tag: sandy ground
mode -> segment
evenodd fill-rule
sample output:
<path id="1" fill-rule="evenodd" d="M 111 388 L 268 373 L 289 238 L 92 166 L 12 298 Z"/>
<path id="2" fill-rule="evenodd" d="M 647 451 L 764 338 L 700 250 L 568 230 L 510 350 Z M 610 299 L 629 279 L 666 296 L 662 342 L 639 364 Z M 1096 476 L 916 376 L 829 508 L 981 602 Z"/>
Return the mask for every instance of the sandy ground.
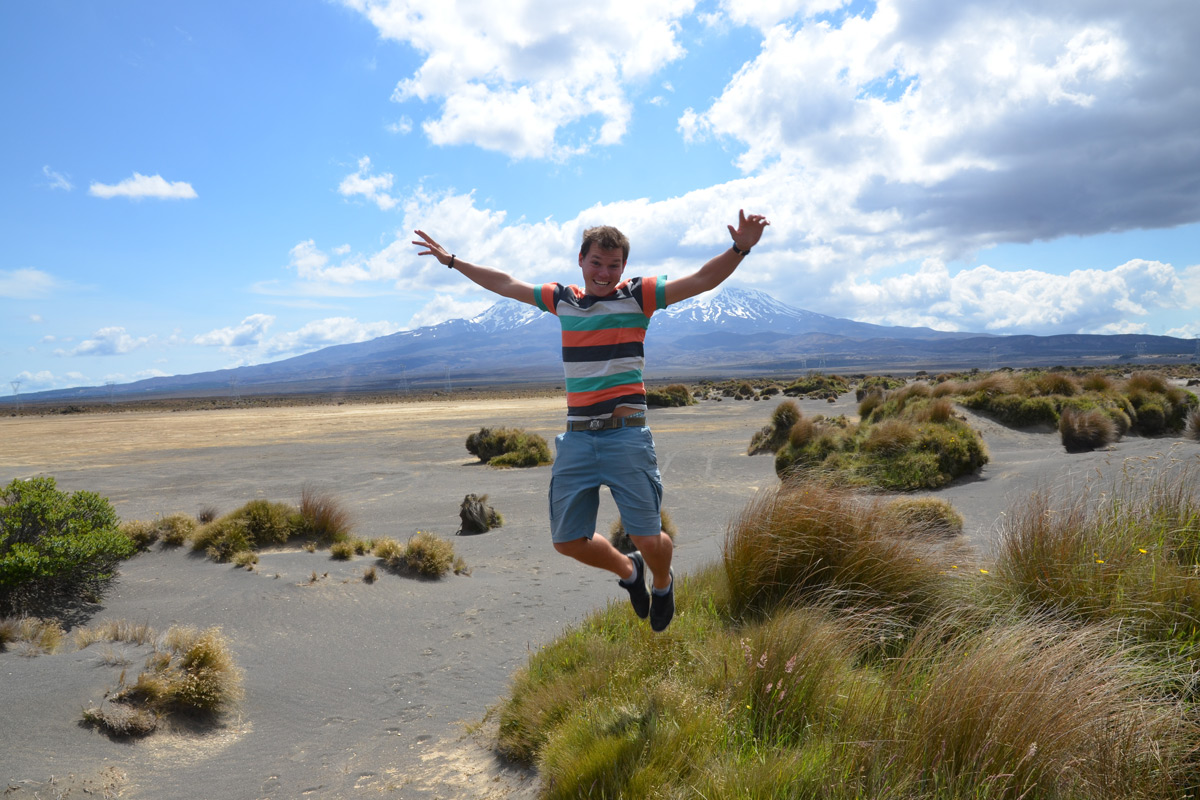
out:
<path id="1" fill-rule="evenodd" d="M 546 501 L 549 469 L 497 470 L 478 465 L 463 447 L 466 436 L 484 426 L 518 426 L 552 439 L 561 429 L 563 402 L 558 398 L 9 418 L 0 420 L 0 480 L 52 474 L 64 490 L 90 489 L 108 497 L 123 519 L 142 519 L 209 506 L 227 512 L 256 497 L 296 502 L 305 483 L 332 492 L 354 512 L 358 536 L 406 538 L 420 529 L 450 537 L 472 573 L 429 582 L 383 573 L 373 585 L 361 579 L 372 557 L 338 563 L 323 552 L 266 552 L 253 573 L 179 551 L 155 550 L 132 559 L 90 622 L 122 618 L 164 630 L 174 624 L 222 627 L 245 674 L 246 697 L 238 711 L 216 730 L 159 732 L 141 741 L 115 741 L 79 723 L 81 708 L 99 701 L 125 668 L 136 675 L 148 650 L 127 644 L 25 658 L 13 648 L 0 657 L 0 783 L 12 797 L 242 798 L 353 797 L 440 798 L 534 797 L 537 777 L 501 763 L 489 750 L 489 730 L 479 721 L 505 695 L 510 677 L 533 651 L 604 603 L 625 601 L 613 580 L 557 556 L 549 546 Z M 744 455 L 752 433 L 766 423 L 775 402 L 725 402 L 650 412 L 670 511 L 680 530 L 675 571 L 690 572 L 718 559 L 726 525 L 759 489 L 776 485 L 771 457 Z M 1038 487 L 1067 492 L 1136 464 L 1200 458 L 1200 447 L 1177 439 L 1127 439 L 1102 452 L 1068 456 L 1052 432 L 1016 432 L 975 417 L 993 459 L 978 476 L 941 491 L 967 519 L 965 538 L 986 559 L 1006 510 Z M 505 527 L 481 536 L 457 537 L 459 503 L 466 493 L 486 494 L 505 518 Z M 836 404 L 803 400 L 805 413 L 854 414 L 854 397 L 846 394 Z M 617 517 L 607 494 L 601 507 L 601 532 Z"/>

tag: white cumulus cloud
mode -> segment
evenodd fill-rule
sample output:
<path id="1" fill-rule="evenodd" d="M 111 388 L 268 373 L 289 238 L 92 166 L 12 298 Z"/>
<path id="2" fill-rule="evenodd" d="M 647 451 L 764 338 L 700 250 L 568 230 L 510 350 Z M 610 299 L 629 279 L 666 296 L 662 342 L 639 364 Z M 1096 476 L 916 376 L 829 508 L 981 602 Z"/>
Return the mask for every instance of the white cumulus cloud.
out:
<path id="1" fill-rule="evenodd" d="M 150 344 L 153 337 L 134 337 L 128 334 L 124 327 L 113 326 L 100 329 L 89 338 L 82 341 L 73 349 L 67 352 L 59 351 L 62 355 L 79 356 L 112 356 L 126 354 Z"/>
<path id="2" fill-rule="evenodd" d="M 375 24 L 381 36 L 409 44 L 426 59 L 414 74 L 399 81 L 392 99 L 441 103 L 440 115 L 423 123 L 425 133 L 435 145 L 470 144 L 517 158 L 562 158 L 622 140 L 629 124 L 632 109 L 625 90 L 630 82 L 643 80 L 685 54 L 678 40 L 678 21 L 693 10 L 694 0 L 601 0 L 586 4 L 519 0 L 503 3 L 447 3 L 440 0 L 342 0 Z M 567 135 L 566 128 L 593 117 L 597 123 L 590 132 Z"/>
<path id="3" fill-rule="evenodd" d="M 70 181 L 68 176 L 51 169 L 48 164 L 43 167 L 43 174 L 48 181 L 47 185 L 52 189 L 67 191 L 72 191 L 74 187 Z"/>
<path id="4" fill-rule="evenodd" d="M 244 347 L 256 345 L 261 341 L 267 330 L 275 320 L 274 316 L 263 314 L 254 314 L 242 320 L 239 325 L 217 329 L 194 337 L 192 341 L 196 344 L 206 346 L 237 347 Z"/>
<path id="5" fill-rule="evenodd" d="M 50 296 L 54 291 L 63 288 L 66 284 L 45 271 L 31 268 L 20 268 L 13 270 L 0 270 L 0 298 L 15 299 L 33 299 Z"/>
<path id="6" fill-rule="evenodd" d="M 469 319 L 482 313 L 495 304 L 497 298 L 475 301 L 463 301 L 451 296 L 438 294 L 435 298 L 419 310 L 410 320 L 407 327 L 411 329 L 435 325 L 453 319 Z"/>
<path id="7" fill-rule="evenodd" d="M 362 196 L 366 200 L 375 204 L 382 210 L 389 210 L 395 206 L 397 202 L 389 193 L 393 185 L 394 177 L 391 173 L 371 174 L 371 162 L 369 157 L 364 157 L 359 160 L 357 171 L 346 177 L 341 181 L 338 190 L 340 194 L 346 197 Z"/>
<path id="8" fill-rule="evenodd" d="M 198 196 L 190 183 L 182 181 L 169 182 L 160 175 L 147 176 L 136 172 L 131 177 L 112 185 L 94 182 L 89 186 L 89 194 L 102 198 L 125 197 L 136 200 L 145 198 L 164 199 L 193 199 Z"/>
<path id="9" fill-rule="evenodd" d="M 843 309 L 856 309 L 854 316 L 893 325 L 921 326 L 1002 333 L 1106 333 L 1149 332 L 1148 325 L 1155 312 L 1182 306 L 1182 282 L 1172 266 L 1158 262 L 1134 260 L 1110 270 L 1075 270 L 1063 276 L 1034 270 L 1001 271 L 985 265 L 951 274 L 940 262 L 928 262 L 916 273 L 876 281 L 850 280 L 834 288 Z"/>
<path id="10" fill-rule="evenodd" d="M 362 342 L 399 331 L 399 326 L 386 321 L 364 323 L 352 318 L 342 317 L 334 317 L 314 321 L 306 324 L 299 329 L 275 336 L 264 343 L 264 352 L 270 356 L 298 354 L 334 345 Z"/>

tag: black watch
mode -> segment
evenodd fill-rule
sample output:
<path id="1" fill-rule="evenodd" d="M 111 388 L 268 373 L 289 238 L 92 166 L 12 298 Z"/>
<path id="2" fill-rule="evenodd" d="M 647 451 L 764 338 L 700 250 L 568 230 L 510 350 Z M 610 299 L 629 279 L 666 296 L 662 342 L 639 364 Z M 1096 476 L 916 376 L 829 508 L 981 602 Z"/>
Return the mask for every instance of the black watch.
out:
<path id="1" fill-rule="evenodd" d="M 733 251 L 737 254 L 741 256 L 745 256 L 749 254 L 751 250 L 750 247 L 744 250 L 740 249 L 735 242 L 732 246 Z"/>

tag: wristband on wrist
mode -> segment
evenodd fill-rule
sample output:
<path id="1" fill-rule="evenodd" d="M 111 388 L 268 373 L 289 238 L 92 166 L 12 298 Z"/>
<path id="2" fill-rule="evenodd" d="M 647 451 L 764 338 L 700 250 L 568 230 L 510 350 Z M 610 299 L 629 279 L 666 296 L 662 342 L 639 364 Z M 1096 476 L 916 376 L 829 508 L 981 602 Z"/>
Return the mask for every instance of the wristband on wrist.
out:
<path id="1" fill-rule="evenodd" d="M 450 260 L 447 265 L 448 270 L 453 268 L 456 257 L 456 255 L 452 254 Z"/>
<path id="2" fill-rule="evenodd" d="M 733 251 L 737 254 L 741 256 L 745 256 L 749 254 L 752 248 L 748 248 L 744 250 L 739 248 L 735 242 L 732 246 Z"/>

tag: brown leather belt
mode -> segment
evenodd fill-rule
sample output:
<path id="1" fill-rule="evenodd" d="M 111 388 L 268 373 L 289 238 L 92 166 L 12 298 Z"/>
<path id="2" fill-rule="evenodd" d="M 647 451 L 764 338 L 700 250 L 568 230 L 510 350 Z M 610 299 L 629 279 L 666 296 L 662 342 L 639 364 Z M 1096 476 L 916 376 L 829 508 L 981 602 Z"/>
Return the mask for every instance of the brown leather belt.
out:
<path id="1" fill-rule="evenodd" d="M 628 427 L 644 427 L 646 423 L 645 415 L 632 415 L 623 417 L 600 418 L 587 420 L 568 421 L 567 430 L 572 432 L 583 431 L 595 431 Z"/>

